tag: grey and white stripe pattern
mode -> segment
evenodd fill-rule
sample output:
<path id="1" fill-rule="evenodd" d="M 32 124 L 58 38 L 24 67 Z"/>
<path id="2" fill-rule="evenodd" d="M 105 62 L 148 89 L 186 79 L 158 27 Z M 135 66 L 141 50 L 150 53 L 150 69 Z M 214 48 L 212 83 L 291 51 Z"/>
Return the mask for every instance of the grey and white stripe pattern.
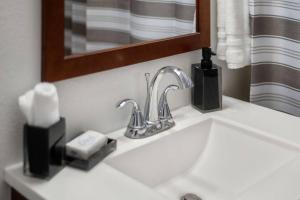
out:
<path id="1" fill-rule="evenodd" d="M 252 70 L 251 93 L 250 97 L 251 102 L 287 113 L 300 117 L 300 0 L 249 0 L 252 25 L 252 59 Z"/>
<path id="2" fill-rule="evenodd" d="M 66 25 L 66 49 L 71 48 L 70 53 L 76 53 L 111 48 L 126 44 L 165 38 L 195 32 L 195 11 L 196 9 L 195 0 L 65 0 L 66 4 L 65 9 L 69 9 L 66 13 L 66 22 L 70 22 Z M 83 50 L 81 44 L 85 44 Z"/>
<path id="3" fill-rule="evenodd" d="M 86 45 L 87 41 L 86 36 L 87 32 L 87 28 L 85 25 L 87 16 L 86 15 L 86 0 L 65 0 L 65 54 L 67 55 L 79 53 L 82 53 L 86 51 Z"/>
<path id="4" fill-rule="evenodd" d="M 70 55 L 72 51 L 71 52 L 71 47 L 72 41 L 71 43 L 72 31 L 72 2 L 70 0 L 66 0 L 64 1 L 65 7 L 65 14 L 64 27 L 65 25 L 64 34 L 64 39 L 65 55 Z"/>

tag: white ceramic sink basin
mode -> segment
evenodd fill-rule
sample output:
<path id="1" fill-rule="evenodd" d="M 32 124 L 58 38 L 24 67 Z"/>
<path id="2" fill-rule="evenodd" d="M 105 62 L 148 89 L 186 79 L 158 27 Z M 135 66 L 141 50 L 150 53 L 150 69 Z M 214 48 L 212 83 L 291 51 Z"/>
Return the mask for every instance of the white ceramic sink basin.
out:
<path id="1" fill-rule="evenodd" d="M 221 119 L 209 118 L 193 125 L 172 133 L 146 144 L 117 155 L 106 161 L 109 165 L 158 192 L 170 199 L 179 199 L 184 193 L 193 193 L 198 195 L 204 200 L 221 199 L 219 200 L 234 199 L 253 199 L 266 198 L 257 193 L 255 186 L 265 183 L 267 179 L 272 179 L 271 183 L 282 183 L 282 180 L 275 175 L 285 170 L 289 170 L 285 167 L 298 159 L 299 149 L 296 145 L 286 142 L 257 130 L 236 123 Z M 280 195 L 286 195 L 281 192 L 274 199 L 281 199 Z M 273 195 L 278 191 L 268 191 Z M 295 175 L 289 175 L 296 179 Z M 273 190 L 274 186 L 268 189 Z"/>

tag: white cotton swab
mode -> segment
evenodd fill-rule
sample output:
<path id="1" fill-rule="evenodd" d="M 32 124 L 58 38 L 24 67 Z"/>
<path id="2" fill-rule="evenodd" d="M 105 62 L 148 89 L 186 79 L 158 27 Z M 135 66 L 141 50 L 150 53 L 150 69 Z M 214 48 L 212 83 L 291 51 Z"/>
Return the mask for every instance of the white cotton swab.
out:
<path id="1" fill-rule="evenodd" d="M 33 118 L 33 125 L 39 127 L 47 128 L 59 121 L 60 118 L 59 109 L 58 97 L 56 88 L 53 84 L 47 83 L 40 83 L 35 86 L 34 91 L 32 108 Z"/>

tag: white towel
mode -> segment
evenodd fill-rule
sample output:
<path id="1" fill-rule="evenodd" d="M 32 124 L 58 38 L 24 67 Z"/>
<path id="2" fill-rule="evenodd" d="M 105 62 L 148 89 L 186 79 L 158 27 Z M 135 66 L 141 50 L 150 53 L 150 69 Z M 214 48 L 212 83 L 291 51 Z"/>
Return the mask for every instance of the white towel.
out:
<path id="1" fill-rule="evenodd" d="M 19 106 L 26 119 L 28 125 L 45 128 L 47 128 L 59 121 L 60 117 L 57 91 L 54 85 L 49 83 L 41 83 L 36 85 L 34 89 L 30 91 L 19 97 Z"/>
<path id="2" fill-rule="evenodd" d="M 229 69 L 235 69 L 244 67 L 250 64 L 250 34 L 249 11 L 248 0 L 218 0 L 218 44 L 217 48 L 218 58 L 222 60 L 226 60 Z"/>
<path id="3" fill-rule="evenodd" d="M 50 126 L 59 121 L 60 117 L 59 113 L 58 98 L 56 87 L 52 84 L 48 83 L 41 83 L 36 85 L 34 89 L 33 108 L 33 125 L 38 127 L 42 127 L 46 128 Z"/>
<path id="4" fill-rule="evenodd" d="M 28 125 L 33 125 L 32 107 L 34 92 L 34 91 L 32 90 L 29 91 L 24 94 L 24 95 L 19 97 L 19 106 L 22 112 L 26 119 Z"/>
<path id="5" fill-rule="evenodd" d="M 217 24 L 218 32 L 218 38 L 217 51 L 217 55 L 218 59 L 222 60 L 226 60 L 226 36 L 225 21 L 226 14 L 225 9 L 226 11 L 225 1 L 227 0 L 217 0 L 217 16 L 218 26 Z"/>

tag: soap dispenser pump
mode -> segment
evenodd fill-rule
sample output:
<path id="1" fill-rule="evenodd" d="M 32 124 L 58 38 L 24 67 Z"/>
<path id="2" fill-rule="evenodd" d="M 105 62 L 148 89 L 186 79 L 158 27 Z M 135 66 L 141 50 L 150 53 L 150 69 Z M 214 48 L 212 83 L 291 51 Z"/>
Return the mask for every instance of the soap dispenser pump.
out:
<path id="1" fill-rule="evenodd" d="M 202 59 L 201 63 L 193 64 L 192 67 L 192 78 L 194 82 L 194 87 L 192 90 L 192 103 L 194 107 L 204 113 L 219 110 L 222 108 L 222 68 L 212 63 L 211 57 L 216 54 L 212 52 L 211 48 L 202 48 Z"/>

